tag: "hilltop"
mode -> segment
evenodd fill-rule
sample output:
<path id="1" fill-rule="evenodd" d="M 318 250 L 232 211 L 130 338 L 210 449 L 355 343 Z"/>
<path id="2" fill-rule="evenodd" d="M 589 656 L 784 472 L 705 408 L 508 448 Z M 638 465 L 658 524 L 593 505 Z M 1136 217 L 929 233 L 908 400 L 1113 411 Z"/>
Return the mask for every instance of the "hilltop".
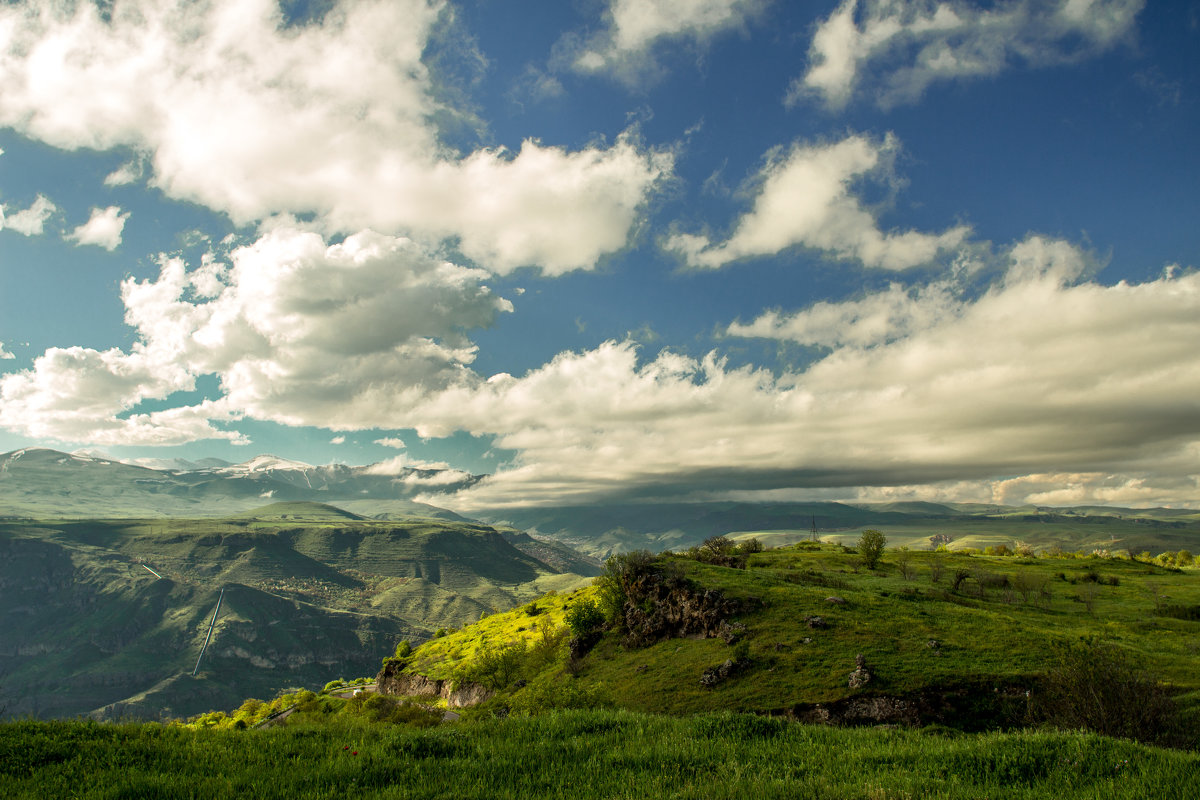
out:
<path id="1" fill-rule="evenodd" d="M 872 723 L 941 724 L 964 728 L 1027 724 L 1048 677 L 1071 649 L 1090 639 L 1162 680 L 1193 721 L 1200 717 L 1200 573 L 1130 560 L 1105 558 L 987 556 L 975 553 L 889 551 L 876 570 L 863 568 L 859 555 L 838 545 L 803 543 L 758 552 L 726 543 L 724 555 L 701 548 L 688 555 L 633 555 L 611 561 L 603 583 L 564 595 L 550 596 L 421 645 L 407 660 L 390 662 L 383 675 L 399 694 L 441 680 L 440 692 L 474 683 L 489 690 L 483 708 L 538 713 L 548 707 L 605 705 L 633 711 L 678 714 L 723 711 L 753 712 L 801 719 Z"/>

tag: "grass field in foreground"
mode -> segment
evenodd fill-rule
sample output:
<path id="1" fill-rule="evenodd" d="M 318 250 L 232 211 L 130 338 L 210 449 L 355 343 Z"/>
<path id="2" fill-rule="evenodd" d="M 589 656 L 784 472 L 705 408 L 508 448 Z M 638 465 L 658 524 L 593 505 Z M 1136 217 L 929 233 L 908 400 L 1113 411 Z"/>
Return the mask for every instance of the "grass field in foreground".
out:
<path id="1" fill-rule="evenodd" d="M 844 729 L 794 724 L 755 716 L 725 714 L 675 718 L 618 711 L 570 711 L 541 717 L 495 720 L 425 729 L 338 724 L 257 731 L 192 731 L 177 727 L 29 721 L 0 725 L 0 784 L 5 798 L 286 798 L 292 800 L 339 798 L 650 798 L 822 798 L 878 800 L 909 798 L 1150 798 L 1191 800 L 1200 788 L 1200 754 L 1170 751 L 1089 734 L 1035 732 L 960 734 L 901 729 Z"/>

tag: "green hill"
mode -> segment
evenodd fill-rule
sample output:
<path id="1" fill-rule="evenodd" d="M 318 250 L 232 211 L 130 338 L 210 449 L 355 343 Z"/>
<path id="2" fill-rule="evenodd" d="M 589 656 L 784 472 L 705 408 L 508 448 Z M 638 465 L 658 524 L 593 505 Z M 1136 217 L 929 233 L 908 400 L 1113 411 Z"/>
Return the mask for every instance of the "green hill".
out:
<path id="1" fill-rule="evenodd" d="M 601 703 L 633 711 L 678 714 L 723 711 L 753 712 L 800 719 L 876 723 L 936 723 L 965 728 L 1026 724 L 1062 654 L 1086 640 L 1161 679 L 1194 726 L 1200 705 L 1200 573 L 1123 559 L 994 557 L 951 553 L 889 551 L 876 571 L 862 568 L 857 554 L 835 545 L 803 543 L 746 555 L 744 569 L 680 555 L 623 559 L 609 567 L 622 577 L 624 593 L 616 607 L 601 586 L 539 599 L 533 616 L 527 605 L 419 646 L 411 657 L 388 668 L 395 676 L 420 675 L 458 685 L 475 682 L 494 692 L 484 708 L 503 707 L 536 713 L 553 706 Z M 564 632 L 548 643 L 573 608 L 595 602 L 607 607 L 607 621 L 594 644 L 569 656 Z M 863 665 L 867 678 L 857 686 L 851 676 Z"/>
<path id="2" fill-rule="evenodd" d="M 439 628 L 460 626 L 554 588 L 576 586 L 585 578 L 538 560 L 488 526 L 432 519 L 369 521 L 326 504 L 280 503 L 223 519 L 0 521 L 0 607 L 6 627 L 0 639 L 0 705 L 8 714 L 58 717 L 92 713 L 102 716 L 176 717 L 234 704 L 250 694 L 270 696 L 287 687 L 325 683 L 331 675 L 372 674 L 400 640 L 423 641 Z M 197 676 L 191 676 L 221 590 L 226 590 L 216 627 Z"/>

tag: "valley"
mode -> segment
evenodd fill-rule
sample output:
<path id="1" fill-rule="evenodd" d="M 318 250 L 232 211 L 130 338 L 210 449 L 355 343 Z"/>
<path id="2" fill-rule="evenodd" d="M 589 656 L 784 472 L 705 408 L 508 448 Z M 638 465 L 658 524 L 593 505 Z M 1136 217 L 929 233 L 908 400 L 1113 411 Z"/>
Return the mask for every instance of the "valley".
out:
<path id="1" fill-rule="evenodd" d="M 200 519 L 72 519 L 0 522 L 0 601 L 7 629 L 0 643 L 0 705 L 7 714 L 63 718 L 87 713 L 103 718 L 184 716 L 238 702 L 243 696 L 326 682 L 331 674 L 369 674 L 400 640 L 423 641 L 440 628 L 454 628 L 552 589 L 574 587 L 599 570 L 597 563 L 557 547 L 481 525 L 442 519 L 367 520 L 333 507 L 310 503 L 282 503 L 232 517 Z M 211 641 L 196 676 L 191 675 L 221 589 L 225 595 Z M 560 564 L 557 568 L 529 553 L 537 553 Z"/>

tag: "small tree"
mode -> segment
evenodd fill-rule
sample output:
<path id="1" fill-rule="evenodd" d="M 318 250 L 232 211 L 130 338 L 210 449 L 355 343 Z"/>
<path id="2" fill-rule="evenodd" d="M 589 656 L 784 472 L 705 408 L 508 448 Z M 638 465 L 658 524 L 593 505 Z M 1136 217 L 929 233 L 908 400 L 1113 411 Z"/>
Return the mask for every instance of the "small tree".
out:
<path id="1" fill-rule="evenodd" d="M 912 561 L 912 557 L 911 553 L 907 547 L 901 547 L 896 550 L 896 563 L 902 577 L 906 580 L 912 580 L 915 575 L 915 568 Z"/>
<path id="2" fill-rule="evenodd" d="M 595 602 L 589 599 L 585 599 L 571 604 L 566 609 L 564 620 L 565 624 L 574 636 L 582 637 L 599 630 L 605 621 L 605 614 Z"/>
<path id="3" fill-rule="evenodd" d="M 873 529 L 863 530 L 857 545 L 857 550 L 863 565 L 868 569 L 874 569 L 880 560 L 884 551 L 886 543 L 886 536 L 880 531 Z"/>
<path id="4" fill-rule="evenodd" d="M 940 583 L 945 570 L 945 565 L 944 558 L 940 555 L 935 555 L 929 560 L 931 582 L 935 584 Z"/>

